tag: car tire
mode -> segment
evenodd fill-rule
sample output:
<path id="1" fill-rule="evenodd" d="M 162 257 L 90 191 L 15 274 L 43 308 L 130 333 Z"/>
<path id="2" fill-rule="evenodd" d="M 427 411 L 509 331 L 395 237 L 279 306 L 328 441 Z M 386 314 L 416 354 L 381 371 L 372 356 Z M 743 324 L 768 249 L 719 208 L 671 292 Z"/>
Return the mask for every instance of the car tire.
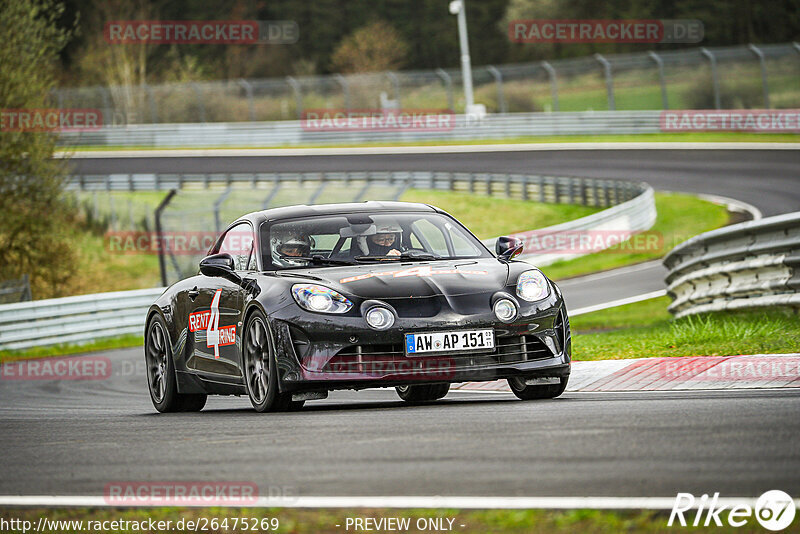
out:
<path id="1" fill-rule="evenodd" d="M 449 382 L 444 384 L 429 384 L 421 385 L 399 386 L 395 388 L 401 399 L 407 402 L 421 402 L 438 400 L 446 396 L 449 391 L 450 386 Z"/>
<path id="2" fill-rule="evenodd" d="M 171 344 L 165 321 L 160 315 L 155 314 L 149 323 L 146 330 L 144 348 L 147 380 L 151 399 L 156 410 L 163 413 L 199 411 L 204 407 L 207 399 L 207 394 L 182 394 L 177 391 L 177 384 L 174 363 L 170 353 Z"/>
<path id="3" fill-rule="evenodd" d="M 272 338 L 268 329 L 266 319 L 262 312 L 256 311 L 249 317 L 242 341 L 242 349 L 243 375 L 248 395 L 255 410 L 260 413 L 274 411 L 280 411 L 285 402 L 278 391 L 277 366 Z"/>
<path id="4" fill-rule="evenodd" d="M 545 385 L 525 385 L 525 378 L 513 377 L 507 379 L 508 384 L 512 391 L 519 399 L 524 400 L 551 399 L 560 396 L 566 389 L 569 377 L 561 377 L 559 384 Z"/>

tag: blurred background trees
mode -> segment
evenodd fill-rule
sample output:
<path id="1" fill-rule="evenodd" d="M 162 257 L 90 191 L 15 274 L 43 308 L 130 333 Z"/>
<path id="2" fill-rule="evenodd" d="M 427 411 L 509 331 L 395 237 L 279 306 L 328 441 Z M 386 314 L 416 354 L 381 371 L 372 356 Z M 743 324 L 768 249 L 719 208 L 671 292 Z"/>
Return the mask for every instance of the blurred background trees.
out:
<path id="1" fill-rule="evenodd" d="M 48 133 L 1 131 L 0 136 L 0 240 L 0 280 L 20 278 L 29 274 L 34 299 L 70 293 L 67 286 L 75 273 L 75 254 L 69 235 L 74 223 L 75 212 L 64 199 L 62 190 L 63 168 L 61 161 L 51 159 L 55 145 L 56 136 Z M 59 53 L 73 34 L 70 30 L 57 27 L 56 22 L 62 13 L 60 6 L 52 1 L 15 0 L 11 3 L 5 2 L 0 12 L 0 109 L 45 108 L 47 92 L 54 86 Z"/>
<path id="2" fill-rule="evenodd" d="M 407 69 L 426 69 L 456 67 L 460 64 L 456 20 L 448 12 L 448 0 L 317 0 L 309 3 L 292 0 L 224 0 L 219 2 L 131 0 L 66 0 L 64 13 L 58 19 L 62 27 L 69 27 L 77 21 L 81 32 L 73 36 L 60 56 L 62 86 L 108 85 L 144 79 L 148 82 L 274 77 L 372 69 L 372 60 L 382 62 Z M 472 64 L 481 65 L 589 55 L 596 52 L 614 53 L 687 47 L 698 45 L 585 44 L 537 45 L 510 43 L 507 35 L 508 21 L 521 18 L 570 19 L 700 19 L 705 25 L 705 39 L 701 45 L 711 46 L 790 41 L 800 39 L 800 0 L 777 0 L 769 3 L 738 0 L 466 0 Z M 103 24 L 109 20 L 152 19 L 171 20 L 293 20 L 300 26 L 300 40 L 294 45 L 232 45 L 151 46 L 135 45 L 108 46 L 102 38 Z M 370 42 L 385 49 L 382 54 L 364 55 L 363 44 Z M 385 55 L 394 43 L 398 53 L 393 58 Z"/>

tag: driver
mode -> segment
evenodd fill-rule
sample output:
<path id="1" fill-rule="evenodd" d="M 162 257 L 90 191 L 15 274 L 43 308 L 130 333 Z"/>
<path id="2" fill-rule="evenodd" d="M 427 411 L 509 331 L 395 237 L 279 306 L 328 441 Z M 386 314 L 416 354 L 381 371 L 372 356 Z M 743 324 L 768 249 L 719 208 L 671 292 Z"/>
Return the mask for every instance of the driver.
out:
<path id="1" fill-rule="evenodd" d="M 386 223 L 377 225 L 375 234 L 367 237 L 367 245 L 370 256 L 396 256 L 401 254 L 402 227 L 394 223 Z"/>
<path id="2" fill-rule="evenodd" d="M 308 257 L 311 250 L 311 239 L 306 234 L 291 234 L 284 237 L 276 236 L 271 239 L 273 263 L 280 266 L 287 266 L 304 265 L 306 260 L 292 260 L 293 257 Z"/>

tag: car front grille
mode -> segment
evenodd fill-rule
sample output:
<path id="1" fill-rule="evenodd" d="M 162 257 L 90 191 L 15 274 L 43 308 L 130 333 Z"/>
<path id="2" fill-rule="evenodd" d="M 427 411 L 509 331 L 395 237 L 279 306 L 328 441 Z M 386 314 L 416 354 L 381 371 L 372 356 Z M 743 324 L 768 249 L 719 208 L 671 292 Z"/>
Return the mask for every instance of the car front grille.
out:
<path id="1" fill-rule="evenodd" d="M 436 354 L 421 356 L 407 357 L 401 344 L 352 345 L 341 350 L 323 367 L 322 372 L 370 374 L 397 371 L 418 371 L 434 369 L 443 369 L 454 370 L 479 367 L 484 367 L 546 359 L 552 357 L 552 353 L 538 337 L 533 335 L 496 337 L 496 350 L 490 351 L 448 355 Z"/>

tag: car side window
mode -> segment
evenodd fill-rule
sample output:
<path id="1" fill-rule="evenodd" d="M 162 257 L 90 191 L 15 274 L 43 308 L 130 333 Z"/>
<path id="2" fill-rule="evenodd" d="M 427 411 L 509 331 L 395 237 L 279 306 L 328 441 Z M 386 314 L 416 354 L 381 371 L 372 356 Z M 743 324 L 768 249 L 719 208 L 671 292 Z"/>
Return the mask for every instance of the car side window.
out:
<path id="1" fill-rule="evenodd" d="M 428 252 L 432 252 L 439 255 L 448 255 L 446 240 L 440 228 L 428 220 L 421 219 L 413 223 L 412 228 L 414 234 L 417 234 L 418 240 L 425 243 Z M 415 241 L 412 239 L 412 247 Z"/>
<path id="2" fill-rule="evenodd" d="M 230 228 L 224 237 L 219 249 L 219 253 L 225 253 L 229 254 L 233 257 L 235 270 L 240 271 L 249 270 L 250 260 L 254 255 L 252 254 L 254 241 L 252 229 L 248 223 L 242 223 Z M 253 259 L 252 264 L 255 269 L 255 260 Z"/>

